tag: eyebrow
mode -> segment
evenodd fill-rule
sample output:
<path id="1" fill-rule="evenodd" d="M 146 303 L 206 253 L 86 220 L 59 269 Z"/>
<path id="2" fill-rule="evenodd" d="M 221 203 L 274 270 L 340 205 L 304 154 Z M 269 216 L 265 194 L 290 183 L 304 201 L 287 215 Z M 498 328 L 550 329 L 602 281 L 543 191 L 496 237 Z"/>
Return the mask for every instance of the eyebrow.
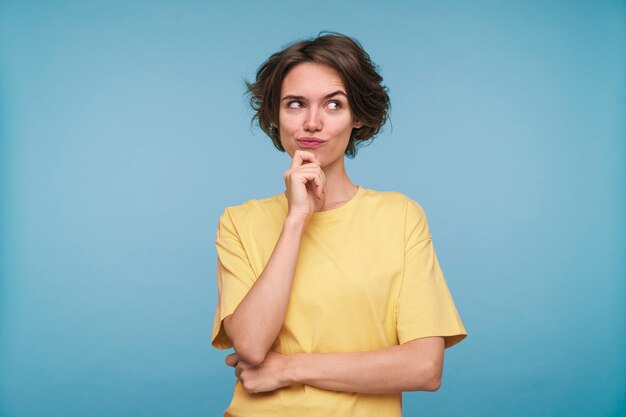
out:
<path id="1" fill-rule="evenodd" d="M 304 96 L 292 95 L 287 95 L 281 99 L 281 101 L 288 100 L 288 99 L 293 100 L 304 100 L 305 98 Z M 345 96 L 347 99 L 347 97 L 346 93 L 340 90 L 337 90 L 323 97 L 323 99 L 328 99 L 332 97 L 340 94 Z"/>

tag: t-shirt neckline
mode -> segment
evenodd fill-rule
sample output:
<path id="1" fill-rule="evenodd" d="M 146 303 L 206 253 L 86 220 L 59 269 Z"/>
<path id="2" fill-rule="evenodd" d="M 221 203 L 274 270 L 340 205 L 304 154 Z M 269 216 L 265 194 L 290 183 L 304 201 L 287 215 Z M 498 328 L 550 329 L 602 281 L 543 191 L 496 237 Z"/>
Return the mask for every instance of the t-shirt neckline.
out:
<path id="1" fill-rule="evenodd" d="M 353 197 L 341 206 L 333 209 L 312 213 L 309 219 L 310 224 L 315 222 L 331 220 L 340 218 L 352 212 L 364 194 L 365 190 L 361 185 L 357 185 L 357 192 Z M 288 209 L 288 201 L 283 191 L 280 195 L 281 200 L 285 207 L 286 212 Z"/>

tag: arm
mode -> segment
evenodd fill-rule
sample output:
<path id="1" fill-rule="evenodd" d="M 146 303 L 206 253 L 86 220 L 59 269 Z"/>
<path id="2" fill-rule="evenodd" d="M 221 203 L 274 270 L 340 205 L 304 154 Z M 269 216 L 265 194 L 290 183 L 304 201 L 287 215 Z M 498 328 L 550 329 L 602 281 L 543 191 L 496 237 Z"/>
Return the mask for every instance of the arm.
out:
<path id="1" fill-rule="evenodd" d="M 261 364 L 276 338 L 283 324 L 287 309 L 300 246 L 301 237 L 305 226 L 305 220 L 298 217 L 288 217 L 285 220 L 280 236 L 272 253 L 263 271 L 232 314 L 224 318 L 224 330 L 233 343 L 233 347 L 242 360 L 252 365 L 257 365 Z"/>
<path id="2" fill-rule="evenodd" d="M 435 391 L 440 387 L 444 360 L 444 337 L 435 336 L 415 339 L 403 344 L 377 350 L 361 352 L 319 353 L 304 353 L 283 355 L 271 351 L 264 363 L 255 367 L 238 358 L 236 353 L 226 357 L 226 364 L 236 367 L 235 373 L 248 392 L 263 392 L 294 384 L 305 384 L 328 390 L 364 393 L 391 393 L 407 391 Z"/>
<path id="3" fill-rule="evenodd" d="M 389 393 L 407 391 L 436 391 L 441 383 L 444 353 L 444 341 L 442 337 L 430 337 L 413 340 L 403 344 L 382 349 L 364 352 L 320 353 L 295 354 L 294 363 L 291 373 L 291 378 L 294 383 L 302 383 L 329 390 L 368 393 Z"/>
<path id="4" fill-rule="evenodd" d="M 225 317 L 223 321 L 224 329 L 238 355 L 251 365 L 260 365 L 264 361 L 284 322 L 289 301 L 303 232 L 312 213 L 322 208 L 325 202 L 325 177 L 321 167 L 321 163 L 312 152 L 295 150 L 290 168 L 284 174 L 289 208 L 279 238 L 264 269 L 231 315 Z M 307 183 L 312 185 L 309 190 Z"/>

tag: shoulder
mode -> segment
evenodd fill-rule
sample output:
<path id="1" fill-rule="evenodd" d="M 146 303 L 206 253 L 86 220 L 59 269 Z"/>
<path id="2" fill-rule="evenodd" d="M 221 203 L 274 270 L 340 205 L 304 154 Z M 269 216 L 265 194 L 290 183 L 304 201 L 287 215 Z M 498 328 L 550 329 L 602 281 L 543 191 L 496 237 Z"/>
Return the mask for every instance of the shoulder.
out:
<path id="1" fill-rule="evenodd" d="M 227 221 L 235 223 L 240 223 L 244 221 L 251 222 L 259 221 L 268 216 L 273 216 L 283 211 L 284 209 L 283 199 L 285 199 L 284 194 L 280 193 L 269 197 L 250 199 L 238 205 L 232 205 L 225 207 L 220 217 L 220 222 Z"/>
<path id="2" fill-rule="evenodd" d="M 404 213 L 413 214 L 424 215 L 424 210 L 421 204 L 409 196 L 399 191 L 382 191 L 370 189 L 366 189 L 364 198 L 377 205 L 398 210 Z"/>
<path id="3" fill-rule="evenodd" d="M 384 225 L 389 225 L 391 221 L 398 227 L 404 229 L 405 233 L 405 242 L 411 242 L 415 239 L 421 240 L 430 237 L 430 232 L 427 217 L 425 211 L 420 203 L 406 194 L 396 191 L 387 191 L 367 190 L 366 195 L 371 204 L 364 205 L 372 210 L 367 213 L 371 213 L 374 218 L 385 218 Z"/>

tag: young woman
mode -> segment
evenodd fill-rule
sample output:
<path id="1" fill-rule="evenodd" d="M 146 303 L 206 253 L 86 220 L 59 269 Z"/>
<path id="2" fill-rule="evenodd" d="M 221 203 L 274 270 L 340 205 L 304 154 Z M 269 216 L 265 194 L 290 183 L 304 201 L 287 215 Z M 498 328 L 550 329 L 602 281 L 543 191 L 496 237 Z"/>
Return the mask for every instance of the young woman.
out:
<path id="1" fill-rule="evenodd" d="M 381 78 L 361 45 L 350 37 L 332 33 L 296 43 L 272 55 L 259 69 L 254 83 L 247 83 L 260 128 L 271 138 L 275 147 L 291 156 L 291 166 L 284 172 L 285 191 L 273 196 L 226 208 L 220 218 L 216 238 L 218 257 L 218 301 L 211 344 L 221 349 L 234 347 L 235 353 L 228 355 L 225 362 L 234 368 L 237 378 L 233 398 L 223 416 L 377 416 L 401 416 L 402 391 L 436 391 L 441 383 L 444 349 L 461 341 L 467 334 L 452 299 L 436 256 L 425 212 L 418 203 L 399 192 L 368 189 L 353 183 L 345 170 L 344 157 L 354 157 L 358 143 L 374 137 L 386 120 L 390 101 Z"/>

